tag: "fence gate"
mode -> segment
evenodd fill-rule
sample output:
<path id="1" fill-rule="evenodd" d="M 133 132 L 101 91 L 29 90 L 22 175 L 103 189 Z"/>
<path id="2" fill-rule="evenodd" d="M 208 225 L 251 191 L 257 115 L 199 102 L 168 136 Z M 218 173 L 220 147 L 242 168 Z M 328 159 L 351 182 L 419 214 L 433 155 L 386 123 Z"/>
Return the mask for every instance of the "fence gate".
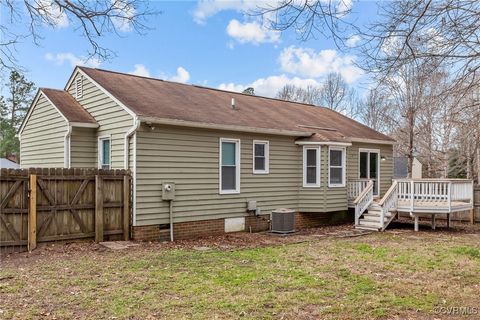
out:
<path id="1" fill-rule="evenodd" d="M 130 222 L 130 177 L 127 170 L 67 169 L 48 169 L 8 170 L 2 169 L 0 179 L 0 251 L 7 252 L 16 251 L 33 250 L 38 242 L 57 241 L 90 238 L 100 241 L 107 239 L 128 239 Z"/>
<path id="2" fill-rule="evenodd" d="M 28 221 L 28 176 L 24 175 L 14 175 L 19 171 L 14 172 L 10 175 L 3 175 L 4 171 L 2 168 L 0 179 L 0 235 L 0 243 L 4 250 L 13 251 L 17 251 L 22 247 L 27 245 L 28 233 L 27 227 Z"/>

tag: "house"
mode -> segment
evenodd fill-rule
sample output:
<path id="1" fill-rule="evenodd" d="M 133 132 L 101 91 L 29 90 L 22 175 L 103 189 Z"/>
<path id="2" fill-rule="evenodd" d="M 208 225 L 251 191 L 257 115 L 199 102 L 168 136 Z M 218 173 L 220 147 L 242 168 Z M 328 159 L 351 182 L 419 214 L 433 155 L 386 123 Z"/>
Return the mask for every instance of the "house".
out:
<path id="1" fill-rule="evenodd" d="M 268 228 L 268 218 L 272 209 L 284 207 L 297 211 L 296 228 L 353 220 L 353 215 L 348 213 L 348 207 L 356 207 L 356 223 L 374 199 L 390 194 L 393 172 L 393 139 L 330 109 L 273 99 L 172 82 L 86 67 L 76 67 L 63 90 L 40 89 L 19 131 L 21 154 L 21 167 L 95 167 L 109 169 L 130 169 L 132 174 L 132 235 L 134 239 L 155 239 L 168 236 L 169 222 L 173 221 L 175 239 L 242 230 L 260 230 Z M 247 211 L 248 201 L 256 206 L 257 210 Z"/>

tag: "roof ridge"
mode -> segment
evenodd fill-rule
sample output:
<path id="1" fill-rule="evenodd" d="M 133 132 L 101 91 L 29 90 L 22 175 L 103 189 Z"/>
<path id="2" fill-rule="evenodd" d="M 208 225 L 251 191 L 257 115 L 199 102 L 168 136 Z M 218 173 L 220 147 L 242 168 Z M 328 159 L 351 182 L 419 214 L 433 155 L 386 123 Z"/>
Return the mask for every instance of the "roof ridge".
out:
<path id="1" fill-rule="evenodd" d="M 231 91 L 222 89 L 204 86 L 196 84 L 189 84 L 178 82 L 157 78 L 143 76 L 122 72 L 110 70 L 99 68 L 93 68 L 78 66 L 78 68 L 83 69 L 88 69 L 117 74 L 127 76 L 135 77 L 150 80 L 159 81 L 186 86 L 192 87 L 196 87 L 202 89 L 210 90 L 227 93 L 240 95 L 249 97 L 260 98 L 264 99 L 284 102 L 296 105 L 306 106 L 318 108 L 327 108 L 325 107 L 311 104 L 302 102 L 299 102 L 270 97 L 259 95 L 253 95 L 240 92 Z"/>

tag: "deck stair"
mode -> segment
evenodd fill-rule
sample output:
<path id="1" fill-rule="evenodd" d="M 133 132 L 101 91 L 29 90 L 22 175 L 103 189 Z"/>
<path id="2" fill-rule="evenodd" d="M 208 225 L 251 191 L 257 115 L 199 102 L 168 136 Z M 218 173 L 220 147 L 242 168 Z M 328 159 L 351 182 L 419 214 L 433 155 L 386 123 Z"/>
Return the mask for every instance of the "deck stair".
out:
<path id="1" fill-rule="evenodd" d="M 355 200 L 355 228 L 360 229 L 376 231 L 384 231 L 391 222 L 396 216 L 397 192 L 397 184 L 395 181 L 385 195 L 379 202 L 373 200 L 373 184 L 369 183 L 365 189 Z"/>
<path id="2" fill-rule="evenodd" d="M 396 211 L 393 209 L 387 212 L 385 212 L 383 220 L 384 220 L 383 225 L 381 222 L 381 213 L 382 207 L 378 203 L 374 202 L 367 208 L 365 213 L 361 216 L 359 220 L 359 224 L 355 226 L 356 229 L 360 229 L 378 231 L 384 231 L 385 229 L 395 217 Z"/>

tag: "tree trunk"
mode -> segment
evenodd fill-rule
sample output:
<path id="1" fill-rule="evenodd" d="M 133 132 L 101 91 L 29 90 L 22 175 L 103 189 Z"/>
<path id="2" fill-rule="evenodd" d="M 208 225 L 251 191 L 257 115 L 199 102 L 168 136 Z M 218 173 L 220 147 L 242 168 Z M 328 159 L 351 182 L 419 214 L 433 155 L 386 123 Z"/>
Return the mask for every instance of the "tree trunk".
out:
<path id="1" fill-rule="evenodd" d="M 414 120 L 415 114 L 412 107 L 409 111 L 408 114 L 409 132 L 409 136 L 408 157 L 408 175 L 411 179 L 412 175 L 413 168 L 414 150 L 414 130 L 415 118 Z"/>

